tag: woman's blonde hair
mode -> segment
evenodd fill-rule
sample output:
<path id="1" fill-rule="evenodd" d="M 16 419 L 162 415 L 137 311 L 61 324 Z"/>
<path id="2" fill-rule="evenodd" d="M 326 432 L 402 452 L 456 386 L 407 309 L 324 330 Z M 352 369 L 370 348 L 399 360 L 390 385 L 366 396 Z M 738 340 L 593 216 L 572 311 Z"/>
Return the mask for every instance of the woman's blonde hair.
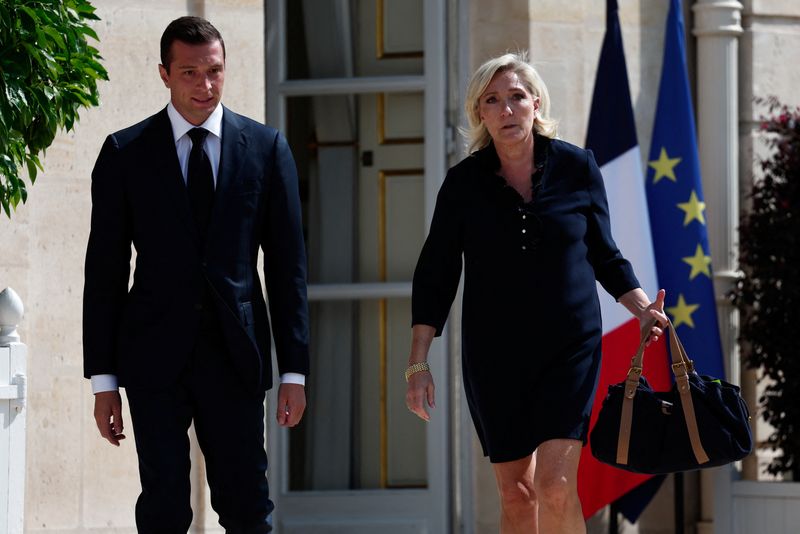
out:
<path id="1" fill-rule="evenodd" d="M 528 63 L 526 50 L 515 53 L 507 53 L 501 56 L 488 60 L 475 71 L 468 85 L 465 101 L 465 110 L 469 126 L 461 132 L 468 138 L 468 151 L 472 152 L 487 146 L 491 139 L 489 132 L 482 123 L 479 112 L 479 99 L 493 79 L 496 74 L 507 71 L 511 71 L 517 74 L 522 84 L 531 95 L 539 98 L 539 109 L 534 121 L 533 129 L 535 133 L 550 138 L 555 138 L 557 131 L 557 121 L 549 117 L 550 102 L 548 90 L 544 82 L 536 70 Z"/>

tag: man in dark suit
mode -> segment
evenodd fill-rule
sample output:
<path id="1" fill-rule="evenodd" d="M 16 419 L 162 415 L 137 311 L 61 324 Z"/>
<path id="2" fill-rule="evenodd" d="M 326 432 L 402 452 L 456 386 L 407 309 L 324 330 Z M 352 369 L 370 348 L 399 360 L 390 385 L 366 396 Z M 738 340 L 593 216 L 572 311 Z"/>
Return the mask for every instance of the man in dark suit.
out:
<path id="1" fill-rule="evenodd" d="M 92 173 L 92 220 L 85 267 L 84 318 L 84 366 L 95 395 L 94 415 L 101 435 L 116 446 L 124 438 L 119 386 L 125 386 L 135 433 L 142 490 L 135 507 L 139 533 L 186 533 L 191 523 L 188 428 L 193 421 L 205 460 L 212 505 L 227 533 L 268 533 L 271 508 L 266 477 L 267 458 L 264 446 L 264 397 L 272 383 L 270 321 L 281 379 L 276 417 L 281 426 L 296 426 L 306 406 L 304 382 L 309 370 L 306 265 L 296 170 L 286 139 L 277 131 L 235 113 L 220 105 L 225 71 L 225 48 L 221 35 L 208 21 L 191 16 L 172 21 L 162 36 L 160 75 L 172 98 L 167 108 L 135 125 L 108 136 Z M 258 248 L 264 252 L 263 271 L 269 303 L 269 316 L 257 270 Z M 129 290 L 131 244 L 137 249 L 133 282 Z"/>

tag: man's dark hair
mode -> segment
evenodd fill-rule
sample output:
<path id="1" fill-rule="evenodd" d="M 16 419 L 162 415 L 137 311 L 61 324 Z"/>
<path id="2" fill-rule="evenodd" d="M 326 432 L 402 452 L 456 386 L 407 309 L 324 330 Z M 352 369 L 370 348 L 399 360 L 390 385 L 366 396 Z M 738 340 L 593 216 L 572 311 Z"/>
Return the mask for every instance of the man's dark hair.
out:
<path id="1" fill-rule="evenodd" d="M 171 48 L 174 41 L 180 41 L 192 45 L 212 43 L 218 40 L 222 47 L 224 60 L 225 56 L 225 46 L 223 38 L 217 29 L 208 21 L 199 17 L 189 16 L 185 16 L 174 20 L 169 24 L 162 35 L 160 43 L 160 51 L 161 63 L 168 72 L 172 58 L 171 55 Z"/>

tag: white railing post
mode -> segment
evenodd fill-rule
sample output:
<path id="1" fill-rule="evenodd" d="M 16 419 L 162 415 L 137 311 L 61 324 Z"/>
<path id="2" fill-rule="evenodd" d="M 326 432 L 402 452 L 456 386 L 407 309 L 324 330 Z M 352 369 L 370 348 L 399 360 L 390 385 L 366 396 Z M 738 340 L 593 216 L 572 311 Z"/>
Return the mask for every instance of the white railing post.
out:
<path id="1" fill-rule="evenodd" d="M 0 292 L 0 534 L 23 534 L 23 523 L 25 484 L 25 434 L 26 366 L 27 346 L 22 343 L 16 329 L 23 316 L 23 305 L 21 299 L 10 287 Z"/>

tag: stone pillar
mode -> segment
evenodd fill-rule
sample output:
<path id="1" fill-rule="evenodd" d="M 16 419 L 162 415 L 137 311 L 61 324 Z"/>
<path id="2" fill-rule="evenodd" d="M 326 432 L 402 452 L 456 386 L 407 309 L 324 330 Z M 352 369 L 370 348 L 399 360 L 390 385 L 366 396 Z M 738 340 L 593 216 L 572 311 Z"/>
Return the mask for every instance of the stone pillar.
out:
<path id="1" fill-rule="evenodd" d="M 728 378 L 733 382 L 739 382 L 740 369 L 738 348 L 736 342 L 738 334 L 738 317 L 725 296 L 736 278 L 739 207 L 738 128 L 738 37 L 743 31 L 741 24 L 742 3 L 730 0 L 699 0 L 693 5 L 695 27 L 693 33 L 697 38 L 697 123 L 701 173 L 707 212 L 708 227 L 723 352 L 727 357 L 725 364 Z M 698 526 L 698 534 L 712 532 L 714 474 L 705 470 L 701 475 L 701 520 Z"/>

